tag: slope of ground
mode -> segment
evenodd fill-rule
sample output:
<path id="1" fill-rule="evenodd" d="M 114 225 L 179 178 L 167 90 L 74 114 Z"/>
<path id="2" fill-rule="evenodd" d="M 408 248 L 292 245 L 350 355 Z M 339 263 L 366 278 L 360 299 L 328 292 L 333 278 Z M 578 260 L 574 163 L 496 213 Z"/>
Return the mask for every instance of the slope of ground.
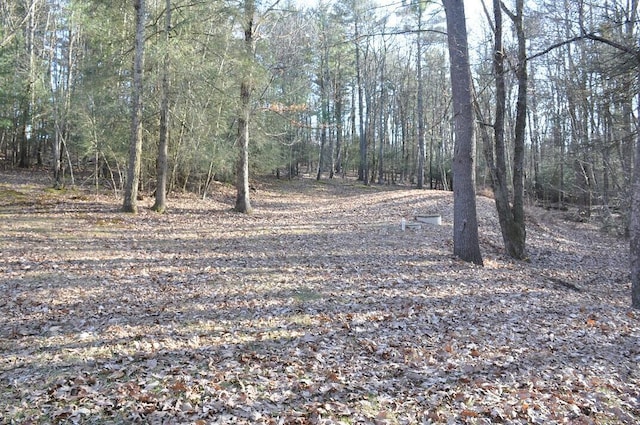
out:
<path id="1" fill-rule="evenodd" d="M 1 423 L 390 424 L 447 423 L 556 423 L 589 424 L 639 423 L 640 419 L 640 315 L 629 309 L 628 242 L 603 235 L 588 223 L 566 222 L 561 214 L 531 208 L 528 219 L 529 263 L 514 262 L 503 256 L 492 199 L 477 198 L 485 268 L 470 265 L 452 258 L 452 193 L 363 186 L 347 181 L 317 182 L 310 180 L 264 182 L 253 195 L 255 214 L 246 216 L 230 212 L 234 193 L 223 185 L 206 201 L 185 195 L 170 199 L 170 213 L 160 216 L 144 208 L 137 217 L 120 213 L 118 199 L 71 191 L 61 193 L 4 173 L 0 179 L 0 413 Z M 419 230 L 400 230 L 401 218 L 411 219 L 417 213 L 440 213 L 443 226 L 425 225 Z"/>

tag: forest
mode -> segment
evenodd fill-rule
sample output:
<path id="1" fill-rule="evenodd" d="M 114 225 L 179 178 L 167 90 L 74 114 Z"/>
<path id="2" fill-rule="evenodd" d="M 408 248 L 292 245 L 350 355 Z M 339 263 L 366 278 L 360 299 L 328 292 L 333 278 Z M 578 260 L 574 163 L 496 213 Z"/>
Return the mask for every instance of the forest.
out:
<path id="1" fill-rule="evenodd" d="M 355 173 L 365 183 L 406 183 L 428 188 L 451 189 L 454 143 L 446 30 L 442 4 L 430 1 L 401 1 L 382 6 L 367 0 L 302 5 L 289 1 L 257 2 L 211 1 L 191 2 L 146 0 L 141 23 L 144 49 L 141 88 L 141 148 L 139 189 L 150 194 L 156 190 L 159 154 L 166 156 L 166 191 L 190 191 L 204 196 L 213 181 L 235 181 L 241 118 L 250 113 L 249 175 L 275 174 L 287 179 L 307 173 L 325 179 Z M 509 15 L 519 13 L 527 67 L 526 92 L 528 100 L 522 153 L 514 154 L 518 92 L 519 41 L 513 21 L 504 13 L 502 27 L 505 161 L 509 179 L 520 154 L 526 197 L 556 208 L 568 203 L 581 206 L 580 215 L 597 214 L 605 226 L 615 227 L 620 213 L 622 234 L 627 232 L 636 129 L 633 104 L 637 92 L 636 1 L 568 1 L 526 2 L 504 6 Z M 0 158 L 4 167 L 47 167 L 58 185 L 106 185 L 118 196 L 124 191 L 129 160 L 136 24 L 136 13 L 130 2 L 22 0 L 2 3 L 0 51 Z M 474 99 L 477 104 L 478 139 L 474 174 L 479 187 L 491 187 L 490 166 L 483 151 L 491 144 L 481 137 L 483 130 L 491 132 L 496 117 L 495 22 L 491 1 L 484 1 L 469 20 Z"/>
<path id="2" fill-rule="evenodd" d="M 0 0 L 0 316 L 7 321 L 0 331 L 0 423 L 253 423 L 276 424 L 552 423 L 637 423 L 640 419 L 639 333 L 640 283 L 640 61 L 638 1 L 426 0 L 359 0 L 302 2 L 290 0 Z M 437 226 L 414 221 L 423 214 L 438 217 Z"/>

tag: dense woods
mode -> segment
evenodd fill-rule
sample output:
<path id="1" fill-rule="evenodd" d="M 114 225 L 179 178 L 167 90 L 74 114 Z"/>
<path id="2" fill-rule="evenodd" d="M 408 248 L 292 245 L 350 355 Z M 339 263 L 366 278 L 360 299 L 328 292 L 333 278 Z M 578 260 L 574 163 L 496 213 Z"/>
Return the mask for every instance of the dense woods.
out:
<path id="1" fill-rule="evenodd" d="M 187 190 L 204 195 L 212 180 L 234 181 L 247 127 L 248 177 L 272 173 L 284 178 L 308 173 L 324 179 L 354 172 L 367 183 L 411 183 L 429 188 L 451 188 L 454 138 L 444 8 L 437 2 L 408 1 L 384 7 L 367 0 L 301 6 L 292 2 L 214 2 L 146 1 L 142 15 L 144 76 L 139 90 L 134 82 L 133 66 L 136 49 L 136 10 L 130 2 L 23 0 L 3 3 L 0 60 L 0 150 L 4 167 L 48 167 L 57 186 L 94 183 L 124 194 L 131 136 L 131 109 L 140 90 L 142 146 L 139 189 L 151 194 L 157 186 L 159 155 L 166 149 L 166 191 Z M 502 170 L 497 182 L 522 180 L 526 197 L 558 208 L 569 202 L 580 206 L 580 219 L 596 214 L 608 228 L 615 226 L 618 213 L 623 217 L 621 232 L 627 232 L 636 129 L 634 114 L 637 66 L 635 51 L 637 2 L 568 2 L 503 4 L 508 20 L 498 21 L 491 1 L 467 14 L 471 30 L 470 51 L 478 134 L 488 125 L 504 126 L 503 136 L 490 129 L 488 142 L 478 137 L 475 171 L 478 186 L 490 186 L 496 165 Z M 482 150 L 500 148 L 504 166 L 492 164 Z M 502 65 L 493 65 L 498 33 Z M 518 111 L 523 89 L 528 99 L 528 109 Z M 525 61 L 529 77 L 520 82 Z"/>
<path id="2" fill-rule="evenodd" d="M 80 184 L 107 187 L 124 199 L 124 210 L 135 211 L 138 192 L 155 194 L 157 212 L 167 209 L 166 194 L 177 190 L 194 192 L 205 197 L 212 181 L 235 182 L 238 191 L 235 209 L 250 213 L 250 179 L 270 173 L 284 179 L 306 174 L 320 179 L 356 174 L 364 184 L 415 184 L 418 188 L 453 189 L 455 99 L 449 74 L 445 9 L 440 2 L 410 0 L 389 4 L 365 0 L 305 5 L 290 1 L 243 1 L 183 2 L 177 0 L 128 2 L 26 0 L 3 3 L 0 54 L 0 159 L 4 167 L 44 167 L 50 170 L 55 187 Z M 506 251 L 515 258 L 527 259 L 524 202 L 562 209 L 577 205 L 576 220 L 598 220 L 607 231 L 629 235 L 637 120 L 634 116 L 638 68 L 637 1 L 535 3 L 521 0 L 513 2 L 484 1 L 467 13 L 475 131 L 479 142 L 472 141 L 472 185 L 494 191 Z"/>

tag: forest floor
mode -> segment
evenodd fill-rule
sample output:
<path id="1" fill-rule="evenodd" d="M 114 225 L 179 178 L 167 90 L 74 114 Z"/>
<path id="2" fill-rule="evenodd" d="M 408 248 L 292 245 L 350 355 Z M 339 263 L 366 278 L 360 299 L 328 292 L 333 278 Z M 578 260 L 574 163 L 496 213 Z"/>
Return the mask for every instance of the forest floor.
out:
<path id="1" fill-rule="evenodd" d="M 79 190 L 53 191 L 44 177 L 28 180 L 25 174 L 0 173 L 0 424 L 96 423 L 205 424 L 341 424 L 508 423 L 635 424 L 640 422 L 640 312 L 631 310 L 627 240 L 601 233 L 596 224 L 569 221 L 564 213 L 529 207 L 527 221 L 530 262 L 515 262 L 504 256 L 493 200 L 477 197 L 484 268 L 467 264 L 452 257 L 452 193 L 385 186 L 364 187 L 353 181 L 264 180 L 252 194 L 255 213 L 248 216 L 232 212 L 234 190 L 222 184 L 204 201 L 192 195 L 170 196 L 168 213 L 160 216 L 148 209 L 153 200 L 146 199 L 138 216 L 120 213 L 120 199 Z M 416 213 L 441 213 L 442 224 L 401 231 L 401 217 L 411 220 Z"/>

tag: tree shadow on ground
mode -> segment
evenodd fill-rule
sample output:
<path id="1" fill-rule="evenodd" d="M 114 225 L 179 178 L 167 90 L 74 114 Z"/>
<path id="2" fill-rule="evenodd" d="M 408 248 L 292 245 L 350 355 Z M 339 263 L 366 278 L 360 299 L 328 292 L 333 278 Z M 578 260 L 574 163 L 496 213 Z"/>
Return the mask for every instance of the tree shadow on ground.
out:
<path id="1" fill-rule="evenodd" d="M 632 402 L 637 399 L 637 318 L 621 305 L 619 292 L 594 304 L 595 297 L 618 284 L 605 280 L 579 292 L 556 286 L 546 277 L 571 272 L 566 279 L 600 271 L 566 252 L 563 247 L 538 235 L 534 246 L 539 254 L 530 264 L 513 262 L 495 253 L 484 269 L 458 261 L 450 255 L 450 227 L 432 227 L 402 233 L 396 223 L 386 224 L 387 210 L 368 223 L 353 223 L 348 214 L 334 223 L 317 219 L 329 216 L 334 204 L 324 202 L 316 212 L 296 211 L 306 218 L 292 223 L 275 221 L 272 211 L 252 217 L 187 208 L 184 215 L 132 217 L 104 226 L 93 215 L 60 243 L 55 225 L 44 233 L 26 233 L 19 241 L 3 235 L 16 254 L 3 253 L 0 289 L 8 295 L 0 304 L 0 314 L 8 321 L 0 334 L 1 354 L 0 380 L 5 397 L 0 412 L 41 422 L 82 417 L 85 408 L 105 422 L 188 422 L 232 419 L 242 423 L 269 423 L 269 419 L 303 423 L 322 417 L 371 424 L 385 412 L 409 422 L 481 419 L 526 421 L 532 418 L 523 403 L 559 422 L 550 412 L 554 408 L 560 417 L 596 421 L 612 417 L 624 422 L 640 416 Z M 377 204 L 398 214 L 410 211 L 406 193 Z M 73 208 L 50 211 L 42 217 L 60 220 L 66 233 L 78 222 L 65 217 Z M 579 240 L 577 234 L 564 234 L 558 237 L 593 256 L 590 245 Z M 618 254 L 618 247 L 596 256 L 600 264 Z M 596 403 L 598 397 L 620 410 L 615 414 Z M 268 201 L 273 209 L 286 208 L 286 202 Z M 26 228 L 32 225 L 29 215 L 21 223 Z M 98 212 L 97 216 L 111 219 L 112 213 Z M 296 207 L 317 200 L 304 198 Z M 487 226 L 487 238 L 498 238 Z M 358 205 L 342 208 L 358 213 Z"/>

